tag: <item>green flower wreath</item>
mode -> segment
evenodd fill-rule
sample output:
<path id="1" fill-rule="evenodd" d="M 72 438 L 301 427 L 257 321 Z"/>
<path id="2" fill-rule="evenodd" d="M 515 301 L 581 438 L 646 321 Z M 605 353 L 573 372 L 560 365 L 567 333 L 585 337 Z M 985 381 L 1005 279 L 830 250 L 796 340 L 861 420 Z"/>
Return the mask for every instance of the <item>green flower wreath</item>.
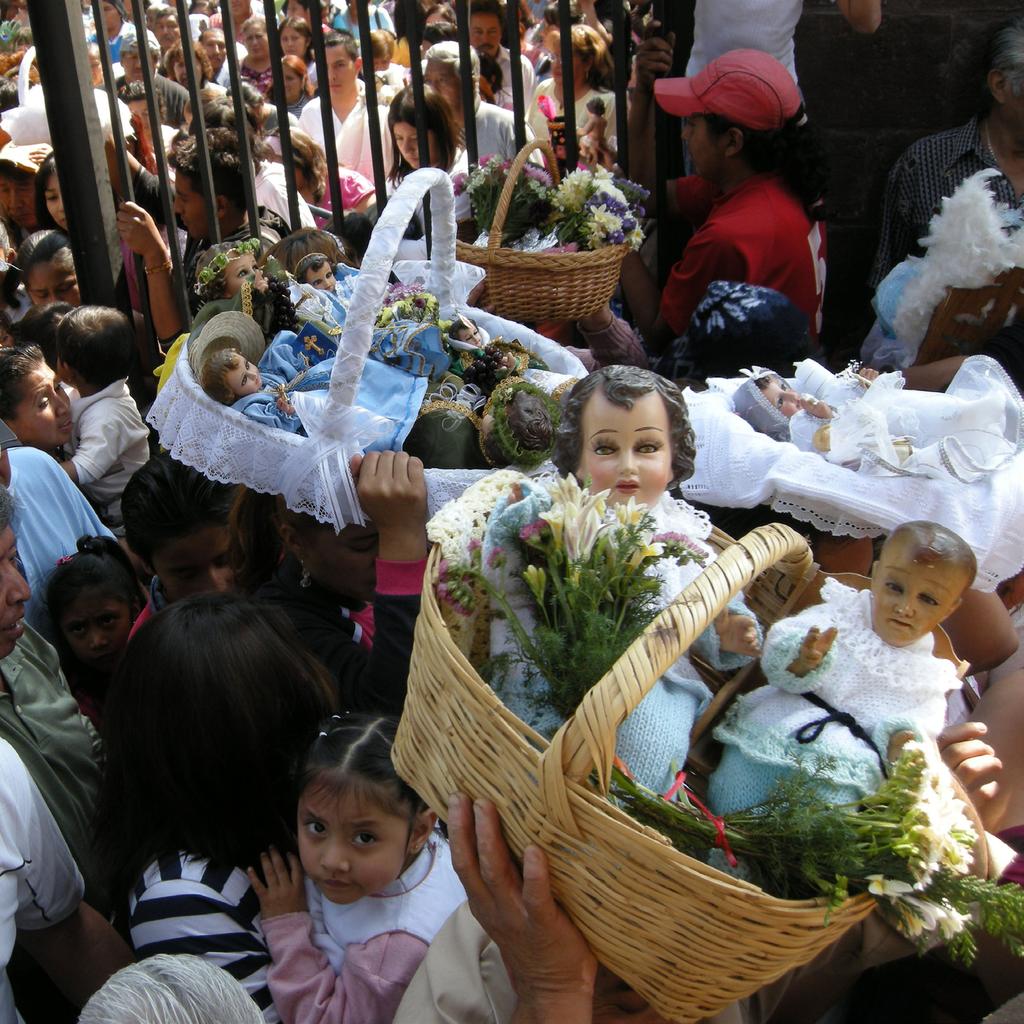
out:
<path id="1" fill-rule="evenodd" d="M 216 281 L 226 268 L 228 263 L 248 253 L 259 253 L 262 245 L 260 238 L 251 238 L 239 242 L 226 251 L 217 254 L 197 275 L 198 284 L 206 286 Z"/>

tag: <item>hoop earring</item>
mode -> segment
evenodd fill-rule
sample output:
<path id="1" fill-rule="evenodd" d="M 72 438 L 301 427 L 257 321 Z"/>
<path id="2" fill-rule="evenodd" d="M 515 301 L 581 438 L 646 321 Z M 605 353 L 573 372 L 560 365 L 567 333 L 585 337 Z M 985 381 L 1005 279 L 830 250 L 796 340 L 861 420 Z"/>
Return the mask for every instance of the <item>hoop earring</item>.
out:
<path id="1" fill-rule="evenodd" d="M 309 570 L 303 563 L 300 563 L 302 570 L 299 585 L 302 588 L 307 588 L 311 586 L 312 580 Z"/>

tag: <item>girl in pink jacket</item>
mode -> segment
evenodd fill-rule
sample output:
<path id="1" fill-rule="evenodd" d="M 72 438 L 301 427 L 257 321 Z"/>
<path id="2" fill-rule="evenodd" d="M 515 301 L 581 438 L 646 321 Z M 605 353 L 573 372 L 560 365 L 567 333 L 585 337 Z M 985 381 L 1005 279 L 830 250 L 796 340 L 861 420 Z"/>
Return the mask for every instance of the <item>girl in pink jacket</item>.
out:
<path id="1" fill-rule="evenodd" d="M 271 849 L 261 857 L 263 881 L 252 867 L 248 874 L 260 902 L 262 927 L 273 961 L 267 979 L 283 1024 L 390 1024 L 406 988 L 437 931 L 466 896 L 451 864 L 447 842 L 436 829 L 437 817 L 396 774 L 390 757 L 397 722 L 392 719 L 359 715 L 334 717 L 311 747 L 301 781 L 298 808 L 298 857 Z"/>

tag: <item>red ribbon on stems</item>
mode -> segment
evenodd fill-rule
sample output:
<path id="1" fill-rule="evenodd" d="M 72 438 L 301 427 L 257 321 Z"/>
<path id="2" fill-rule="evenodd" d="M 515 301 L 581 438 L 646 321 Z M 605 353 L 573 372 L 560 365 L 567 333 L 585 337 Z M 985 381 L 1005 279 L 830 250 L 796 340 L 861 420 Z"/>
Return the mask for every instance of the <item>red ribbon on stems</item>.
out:
<path id="1" fill-rule="evenodd" d="M 738 862 L 727 840 L 724 819 L 713 814 L 706 806 L 689 788 L 685 788 L 686 771 L 678 771 L 669 790 L 662 796 L 667 802 L 671 802 L 681 790 L 685 790 L 685 794 L 689 800 L 715 827 L 716 831 L 715 846 L 723 851 L 730 866 L 734 868 L 738 866 Z"/>

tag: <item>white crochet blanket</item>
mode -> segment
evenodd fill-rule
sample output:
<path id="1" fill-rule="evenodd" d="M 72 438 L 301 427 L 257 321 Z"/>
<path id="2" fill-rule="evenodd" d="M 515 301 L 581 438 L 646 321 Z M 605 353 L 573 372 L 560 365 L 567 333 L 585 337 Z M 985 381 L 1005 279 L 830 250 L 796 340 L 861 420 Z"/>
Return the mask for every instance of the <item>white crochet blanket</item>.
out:
<path id="1" fill-rule="evenodd" d="M 952 480 L 870 476 L 828 463 L 817 454 L 801 452 L 793 444 L 777 442 L 758 432 L 730 411 L 729 397 L 719 393 L 686 391 L 686 399 L 697 442 L 696 473 L 683 484 L 684 495 L 691 500 L 726 507 L 751 507 L 763 503 L 828 533 L 859 537 L 880 535 L 911 519 L 933 520 L 955 531 L 972 547 L 978 561 L 977 589 L 992 591 L 1001 580 L 1014 576 L 1024 565 L 1024 548 L 1019 541 L 1024 523 L 1024 456 L 1019 455 L 1005 468 L 974 484 L 964 485 Z"/>

